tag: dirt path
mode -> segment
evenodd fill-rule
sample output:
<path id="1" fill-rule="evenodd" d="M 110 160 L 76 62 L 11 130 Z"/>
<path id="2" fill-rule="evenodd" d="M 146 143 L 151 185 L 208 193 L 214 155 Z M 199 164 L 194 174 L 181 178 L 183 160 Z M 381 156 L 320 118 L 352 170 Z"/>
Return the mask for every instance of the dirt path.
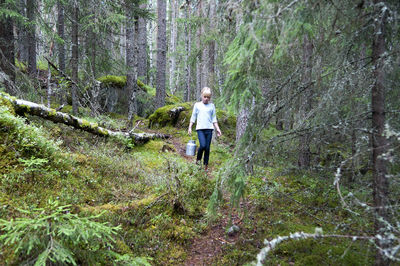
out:
<path id="1" fill-rule="evenodd" d="M 235 244 L 239 237 L 240 232 L 232 236 L 229 236 L 225 233 L 229 223 L 229 210 L 224 209 L 222 216 L 219 220 L 200 236 L 194 239 L 192 244 L 187 252 L 187 260 L 182 264 L 186 266 L 193 265 L 210 265 L 217 262 L 216 260 L 222 253 L 224 245 L 231 245 Z M 193 156 L 186 156 L 186 145 L 174 138 L 170 138 L 168 142 L 174 146 L 177 153 L 189 161 L 194 161 Z M 240 224 L 240 221 L 238 217 L 232 217 L 234 224 Z M 213 179 L 212 169 L 207 174 Z"/>
<path id="2" fill-rule="evenodd" d="M 228 236 L 225 232 L 226 228 L 228 228 L 229 217 L 227 213 L 225 213 L 222 218 L 205 233 L 201 236 L 195 239 L 192 244 L 188 251 L 187 259 L 183 265 L 189 266 L 190 265 L 208 265 L 217 264 L 216 260 L 222 253 L 223 249 L 225 245 L 231 245 L 235 244 L 239 237 L 239 233 L 232 236 Z"/>

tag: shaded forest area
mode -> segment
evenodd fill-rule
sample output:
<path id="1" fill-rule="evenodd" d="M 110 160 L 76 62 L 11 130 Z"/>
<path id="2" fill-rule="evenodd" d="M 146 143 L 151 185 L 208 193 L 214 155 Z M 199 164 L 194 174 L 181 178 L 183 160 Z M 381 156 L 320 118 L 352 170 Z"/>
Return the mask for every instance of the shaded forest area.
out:
<path id="1" fill-rule="evenodd" d="M 148 0 L 100 1 L 0 0 L 0 264 L 52 265 L 56 264 L 109 265 L 278 264 L 315 265 L 397 265 L 400 261 L 400 224 L 399 220 L 400 178 L 400 65 L 399 0 L 330 0 L 322 1 L 290 0 Z M 203 87 L 211 87 L 223 136 L 213 140 L 209 173 L 200 168 L 184 152 L 190 115 Z M 134 137 L 151 136 L 140 141 Z"/>

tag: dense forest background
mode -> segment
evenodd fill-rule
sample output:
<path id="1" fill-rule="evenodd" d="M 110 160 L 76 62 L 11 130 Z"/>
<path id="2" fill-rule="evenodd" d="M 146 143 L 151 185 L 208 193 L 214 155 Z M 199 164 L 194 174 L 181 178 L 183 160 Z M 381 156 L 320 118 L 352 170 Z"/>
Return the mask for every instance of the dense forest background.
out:
<path id="1" fill-rule="evenodd" d="M 236 214 L 240 217 L 242 244 L 223 249 L 224 257 L 213 263 L 281 263 L 318 264 L 321 256 L 331 264 L 358 264 L 393 265 L 400 262 L 399 228 L 400 56 L 400 2 L 396 0 L 332 0 L 316 1 L 294 0 L 156 0 L 104 1 L 0 0 L 0 36 L 1 144 L 0 241 L 0 263 L 55 263 L 84 264 L 99 259 L 98 263 L 143 264 L 170 264 L 183 263 L 184 251 L 194 237 L 208 228 L 202 219 L 211 224 L 221 222 L 221 210 L 229 208 L 229 230 L 234 227 Z M 215 163 L 211 179 L 204 179 L 202 171 L 178 161 L 159 162 L 159 152 L 147 154 L 166 168 L 145 174 L 135 168 L 157 169 L 156 165 L 140 162 L 156 143 L 165 151 L 162 141 L 150 141 L 153 145 L 145 148 L 128 140 L 93 140 L 87 135 L 81 139 L 72 129 L 60 128 L 29 115 L 29 107 L 21 107 L 13 96 L 86 119 L 88 123 L 128 134 L 137 131 L 172 135 L 182 146 L 189 138 L 185 134 L 192 105 L 200 96 L 200 90 L 206 86 L 212 88 L 223 137 L 215 143 Z M 101 179 L 85 180 L 97 198 L 95 206 L 103 206 L 110 202 L 132 202 L 128 190 L 135 191 L 134 199 L 145 198 L 149 202 L 109 208 L 106 215 L 83 205 L 90 205 L 84 197 L 77 200 L 72 197 L 79 175 L 85 175 L 85 166 Z M 134 187 L 115 189 L 113 196 L 95 190 L 111 182 L 112 175 L 123 177 L 126 183 L 137 181 Z M 54 219 L 46 228 L 57 233 L 26 239 L 42 221 Z M 164 259 L 170 255 L 164 238 L 183 245 L 174 261 Z M 161 170 L 168 177 L 163 189 L 147 189 L 142 186 L 156 187 L 160 180 L 150 181 L 143 176 L 156 176 Z M 169 235 L 157 234 L 158 243 L 146 241 L 155 236 L 143 229 L 144 225 L 171 231 Z M 118 211 L 139 209 L 145 219 L 137 216 L 129 221 Z M 66 197 L 55 203 L 49 195 L 66 185 Z M 119 231 L 118 223 L 123 223 L 124 237 L 111 245 Z M 86 261 L 84 250 L 101 251 Z M 303 243 L 277 247 L 291 238 Z M 165 202 L 171 209 L 148 207 Z M 141 238 L 133 235 L 132 226 L 141 231 Z M 36 132 L 42 126 L 52 134 Z M 33 193 L 35 189 L 47 191 L 39 196 Z M 343 247 L 337 254 L 328 247 Z M 166 221 L 182 227 L 170 229 Z M 125 170 L 106 170 L 113 165 Z M 103 247 L 113 250 L 114 254 L 105 253 Z M 296 257 L 297 252 L 314 256 Z M 94 158 L 105 161 L 96 166 Z M 60 158 L 71 152 L 67 161 Z M 120 221 L 109 213 L 121 215 Z M 87 244 L 95 238 L 98 245 Z M 190 225 L 198 229 L 188 233 Z M 133 160 L 137 166 L 126 166 Z M 157 254 L 156 246 L 164 251 Z M 16 114 L 29 119 L 20 120 Z"/>

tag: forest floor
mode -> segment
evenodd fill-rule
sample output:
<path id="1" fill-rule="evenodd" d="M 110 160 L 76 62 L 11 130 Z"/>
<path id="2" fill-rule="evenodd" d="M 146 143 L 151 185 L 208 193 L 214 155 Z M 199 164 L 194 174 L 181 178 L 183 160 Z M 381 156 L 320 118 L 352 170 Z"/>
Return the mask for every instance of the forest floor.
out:
<path id="1" fill-rule="evenodd" d="M 264 246 L 264 239 L 271 239 L 297 232 L 314 232 L 316 227 L 322 227 L 324 232 L 345 234 L 334 226 L 350 215 L 340 211 L 337 193 L 326 184 L 334 182 L 329 177 L 317 178 L 309 173 L 284 171 L 280 168 L 259 166 L 251 177 L 246 180 L 246 197 L 237 209 L 230 209 L 229 193 L 225 190 L 214 221 L 208 220 L 207 207 L 217 180 L 223 179 L 225 168 L 232 154 L 232 147 L 229 139 L 219 139 L 212 144 L 210 167 L 208 172 L 195 167 L 195 157 L 185 155 L 185 147 L 189 137 L 184 129 L 166 128 L 161 132 L 172 136 L 164 140 L 153 140 L 141 146 L 126 147 L 123 141 L 107 139 L 76 130 L 66 126 L 31 118 L 29 127 L 22 121 L 14 122 L 9 114 L 6 118 L 11 128 L 0 132 L 4 144 L 0 143 L 0 162 L 7 162 L 14 167 L 0 168 L 0 174 L 8 178 L 0 179 L 0 204 L 13 207 L 0 209 L 0 219 L 10 219 L 15 216 L 17 207 L 23 209 L 27 206 L 44 206 L 50 197 L 59 199 L 61 204 L 72 204 L 79 215 L 83 217 L 104 212 L 100 221 L 114 225 L 122 225 L 122 232 L 115 249 L 119 253 L 148 258 L 156 265 L 242 265 L 255 260 L 258 253 Z M 280 245 L 268 258 L 268 265 L 286 264 L 309 265 L 370 265 L 372 260 L 369 243 L 332 239 L 316 240 L 311 239 L 302 241 L 288 241 Z M 350 233 L 361 235 L 366 229 L 365 220 L 352 220 Z M 0 251 L 0 265 L 7 265 L 6 261 L 12 261 L 16 265 L 24 259 L 5 255 Z M 15 153 L 5 152 L 10 147 L 24 155 L 23 160 L 15 160 Z M 231 236 L 227 232 L 232 225 L 239 226 L 239 231 Z M 14 136 L 29 140 L 29 146 L 15 140 Z M 43 132 L 31 130 L 35 124 L 44 128 Z M 57 140 L 58 149 L 53 142 L 44 142 L 48 139 Z M 108 265 L 99 258 L 99 265 Z M 23 178 L 24 182 L 17 181 L 16 176 Z M 30 169 L 26 163 L 35 163 Z M 229 190 L 225 183 L 223 189 Z"/>
<path id="2" fill-rule="evenodd" d="M 226 245 L 235 245 L 240 235 L 240 232 L 230 235 L 226 234 L 226 230 L 231 224 L 230 219 L 232 224 L 239 225 L 241 222 L 241 218 L 234 214 L 230 217 L 230 212 L 228 208 L 224 208 L 217 222 L 210 226 L 210 228 L 200 236 L 194 239 L 193 242 L 187 252 L 187 258 L 183 265 L 189 266 L 194 265 L 211 265 L 216 262 L 216 260 L 223 252 L 223 247 Z M 185 144 L 178 139 L 173 138 L 169 141 L 174 145 L 176 152 L 190 162 L 194 163 L 194 157 L 186 155 Z M 212 166 L 206 174 L 207 174 L 209 178 L 214 178 Z"/>

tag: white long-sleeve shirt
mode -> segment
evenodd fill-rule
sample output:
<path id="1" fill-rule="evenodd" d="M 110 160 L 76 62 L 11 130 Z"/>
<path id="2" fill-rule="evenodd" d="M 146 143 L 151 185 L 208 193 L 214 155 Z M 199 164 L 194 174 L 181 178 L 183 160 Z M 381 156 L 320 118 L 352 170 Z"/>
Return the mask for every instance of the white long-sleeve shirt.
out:
<path id="1" fill-rule="evenodd" d="M 190 121 L 192 123 L 194 123 L 197 118 L 196 130 L 203 129 L 214 129 L 213 123 L 217 122 L 215 106 L 213 103 L 204 104 L 203 102 L 198 102 L 196 103 L 195 103 Z"/>

